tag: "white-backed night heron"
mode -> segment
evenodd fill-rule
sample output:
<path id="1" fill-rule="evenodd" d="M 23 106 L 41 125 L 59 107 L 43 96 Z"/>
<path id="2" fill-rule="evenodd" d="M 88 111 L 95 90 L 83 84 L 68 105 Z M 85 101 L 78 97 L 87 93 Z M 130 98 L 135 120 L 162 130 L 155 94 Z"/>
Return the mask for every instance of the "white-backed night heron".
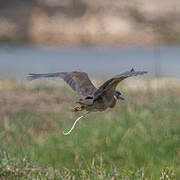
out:
<path id="1" fill-rule="evenodd" d="M 126 78 L 133 76 L 141 75 L 147 73 L 146 71 L 134 71 L 134 69 L 131 69 L 131 70 L 116 76 L 108 80 L 98 88 L 95 87 L 90 80 L 88 76 L 85 72 L 76 72 L 78 71 L 70 72 L 59 72 L 55 73 L 37 74 L 32 73 L 28 75 L 28 80 L 32 80 L 40 78 L 59 77 L 63 79 L 67 84 L 80 95 L 84 96 L 86 98 L 81 99 L 76 103 L 80 104 L 74 108 L 74 111 L 79 111 L 86 110 L 86 112 L 75 121 L 70 131 L 66 133 L 64 133 L 65 135 L 70 134 L 74 127 L 77 122 L 80 119 L 90 112 L 95 111 L 103 111 L 107 109 L 108 108 L 112 108 L 115 106 L 118 99 L 124 100 L 124 99 L 121 95 L 120 91 L 117 91 L 116 88 L 119 82 L 120 82 Z"/>

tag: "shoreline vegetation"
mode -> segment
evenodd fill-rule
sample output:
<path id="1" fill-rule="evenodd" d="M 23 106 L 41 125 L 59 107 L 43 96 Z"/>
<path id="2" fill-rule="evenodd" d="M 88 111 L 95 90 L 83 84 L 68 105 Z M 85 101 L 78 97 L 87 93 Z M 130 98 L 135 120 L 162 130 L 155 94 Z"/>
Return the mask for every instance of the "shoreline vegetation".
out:
<path id="1" fill-rule="evenodd" d="M 70 136 L 63 136 L 62 132 L 70 127 L 73 121 L 80 113 L 74 113 L 71 111 L 78 97 L 73 95 L 75 94 L 67 85 L 63 84 L 56 85 L 39 80 L 31 82 L 22 82 L 6 79 L 0 79 L 0 139 L 1 143 L 0 150 L 0 179 L 77 179 L 88 180 L 100 179 L 107 180 L 111 179 L 145 180 L 177 180 L 180 175 L 180 162 L 179 158 L 180 140 L 180 114 L 179 110 L 180 106 L 180 86 L 179 79 L 169 78 L 149 79 L 151 78 L 142 79 L 135 78 L 132 80 L 124 81 L 121 85 L 121 92 L 126 101 L 119 102 L 115 108 L 104 112 L 91 114 L 81 121 Z M 101 84 L 101 80 L 94 80 L 95 86 Z"/>
<path id="2" fill-rule="evenodd" d="M 177 6 L 178 0 L 167 1 L 159 0 L 154 0 L 150 2 L 141 0 L 116 1 L 102 0 L 97 0 L 96 2 L 80 0 L 47 0 L 43 1 L 39 0 L 33 0 L 29 1 L 23 0 L 20 1 L 16 0 L 12 1 L 8 0 L 1 4 L 0 10 L 1 14 L 0 19 L 0 42 L 16 42 L 53 45 L 77 46 L 88 45 L 107 45 L 111 46 L 128 45 L 152 45 L 161 43 L 164 44 L 172 44 L 180 42 L 180 30 L 179 32 L 180 23 L 179 19 L 180 15 L 180 6 Z"/>

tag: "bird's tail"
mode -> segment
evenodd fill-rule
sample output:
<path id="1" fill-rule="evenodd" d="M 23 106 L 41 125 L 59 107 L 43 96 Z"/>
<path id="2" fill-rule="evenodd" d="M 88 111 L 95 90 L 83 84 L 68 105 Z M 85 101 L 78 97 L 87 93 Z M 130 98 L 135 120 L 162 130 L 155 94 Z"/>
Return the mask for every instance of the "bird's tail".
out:
<path id="1" fill-rule="evenodd" d="M 60 73 L 50 73 L 40 74 L 30 73 L 29 75 L 28 73 L 27 79 L 29 80 L 33 80 L 41 78 L 45 78 L 54 77 L 59 77 L 60 75 Z"/>

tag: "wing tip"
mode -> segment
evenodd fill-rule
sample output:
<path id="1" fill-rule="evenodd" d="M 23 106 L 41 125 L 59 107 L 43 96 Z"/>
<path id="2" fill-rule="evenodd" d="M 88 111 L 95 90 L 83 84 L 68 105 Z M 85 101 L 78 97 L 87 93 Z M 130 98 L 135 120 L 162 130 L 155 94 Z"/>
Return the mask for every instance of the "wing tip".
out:
<path id="1" fill-rule="evenodd" d="M 131 68 L 130 72 L 139 72 L 137 71 L 135 71 L 134 68 Z M 138 71 L 141 72 L 141 74 L 149 73 L 147 72 L 149 71 Z"/>
<path id="2" fill-rule="evenodd" d="M 25 78 L 30 81 L 31 81 L 35 79 L 37 79 L 36 74 L 32 73 L 29 73 Z"/>

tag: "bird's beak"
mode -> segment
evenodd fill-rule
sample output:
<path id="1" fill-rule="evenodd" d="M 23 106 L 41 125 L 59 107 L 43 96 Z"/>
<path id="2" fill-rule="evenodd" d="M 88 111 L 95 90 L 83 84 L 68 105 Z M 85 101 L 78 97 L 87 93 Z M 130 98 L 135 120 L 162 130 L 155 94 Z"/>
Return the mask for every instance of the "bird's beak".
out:
<path id="1" fill-rule="evenodd" d="M 118 99 L 122 100 L 126 100 L 121 96 L 119 94 Z"/>

